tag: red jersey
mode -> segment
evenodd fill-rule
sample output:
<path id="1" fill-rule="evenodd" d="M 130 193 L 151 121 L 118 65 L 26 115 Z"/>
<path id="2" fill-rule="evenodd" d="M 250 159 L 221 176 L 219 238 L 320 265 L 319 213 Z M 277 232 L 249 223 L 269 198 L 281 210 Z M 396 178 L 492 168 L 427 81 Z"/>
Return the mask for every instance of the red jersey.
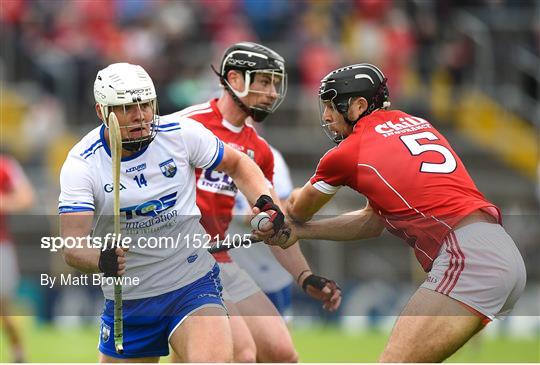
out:
<path id="1" fill-rule="evenodd" d="M 371 206 L 382 218 L 387 229 L 392 233 L 402 238 L 415 250 L 415 255 L 425 271 L 429 271 L 445 236 L 467 215 L 479 209 L 484 209 L 501 221 L 499 210 L 479 192 L 460 159 L 443 136 L 426 120 L 412 116 L 397 110 L 389 111 L 379 110 L 361 119 L 356 125 L 352 134 L 321 158 L 315 174 L 310 181 L 315 188 L 324 193 L 332 194 L 341 186 L 348 186 L 366 196 Z"/>
<path id="2" fill-rule="evenodd" d="M 210 100 L 210 102 L 193 106 L 181 111 L 179 115 L 198 121 L 211 131 L 222 141 L 232 147 L 246 154 L 255 161 L 262 171 L 271 186 L 272 183 L 274 166 L 274 158 L 268 143 L 258 135 L 254 128 L 248 125 L 237 127 L 224 120 L 217 106 L 217 99 Z M 221 171 L 196 169 L 197 191 L 196 203 L 201 211 L 202 217 L 201 222 L 207 233 L 213 237 L 218 236 L 223 239 L 231 221 L 235 199 L 238 189 L 230 177 Z M 230 262 L 231 258 L 227 252 L 222 252 L 214 255 L 218 262 Z"/>
<path id="3" fill-rule="evenodd" d="M 19 179 L 21 175 L 21 169 L 18 163 L 14 160 L 8 156 L 0 155 L 0 196 L 8 193 L 12 191 L 15 185 Z M 2 211 L 0 211 L 0 244 L 10 242 L 11 238 L 8 228 L 7 223 L 6 217 Z"/>

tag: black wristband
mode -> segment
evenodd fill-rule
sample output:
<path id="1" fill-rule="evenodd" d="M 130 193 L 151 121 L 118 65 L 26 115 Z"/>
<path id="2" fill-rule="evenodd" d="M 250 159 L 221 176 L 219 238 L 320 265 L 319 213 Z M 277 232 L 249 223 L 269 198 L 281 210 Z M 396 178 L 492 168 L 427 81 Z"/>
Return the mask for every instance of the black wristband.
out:
<path id="1" fill-rule="evenodd" d="M 301 285 L 301 283 L 299 283 L 299 281 L 302 275 L 307 272 L 311 272 L 311 270 L 309 269 L 305 269 L 307 270 L 304 270 L 297 276 L 296 281 L 297 284 Z"/>
<path id="2" fill-rule="evenodd" d="M 105 277 L 114 277 L 118 276 L 118 257 L 116 254 L 116 247 L 112 247 L 104 250 L 101 250 L 98 265 L 100 272 L 103 272 Z"/>

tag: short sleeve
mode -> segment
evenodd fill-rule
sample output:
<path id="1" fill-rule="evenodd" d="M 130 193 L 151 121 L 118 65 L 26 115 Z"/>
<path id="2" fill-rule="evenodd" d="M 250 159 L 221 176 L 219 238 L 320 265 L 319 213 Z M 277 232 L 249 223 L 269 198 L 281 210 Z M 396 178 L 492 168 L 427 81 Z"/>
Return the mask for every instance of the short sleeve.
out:
<path id="1" fill-rule="evenodd" d="M 189 158 L 190 164 L 195 167 L 204 169 L 213 170 L 222 161 L 224 150 L 224 145 L 222 141 L 200 123 L 191 119 L 186 118 L 184 123 L 181 123 L 182 129 L 182 136 L 186 146 Z"/>
<path id="2" fill-rule="evenodd" d="M 280 199 L 287 199 L 291 193 L 293 189 L 293 185 L 289 169 L 283 157 L 280 152 L 273 148 L 272 147 L 272 152 L 274 156 L 274 175 L 273 179 L 274 185 L 274 189 Z"/>
<path id="3" fill-rule="evenodd" d="M 61 193 L 60 193 L 58 209 L 60 214 L 85 211 L 94 211 L 95 207 L 91 169 L 85 161 L 75 156 L 70 154 L 66 160 L 61 170 L 60 177 Z"/>
<path id="4" fill-rule="evenodd" d="M 327 152 L 320 160 L 315 173 L 310 180 L 313 187 L 325 194 L 335 194 L 341 186 L 347 185 L 350 178 L 350 174 L 354 173 L 355 169 L 352 163 L 350 154 L 345 153 L 345 150 L 335 147 Z"/>

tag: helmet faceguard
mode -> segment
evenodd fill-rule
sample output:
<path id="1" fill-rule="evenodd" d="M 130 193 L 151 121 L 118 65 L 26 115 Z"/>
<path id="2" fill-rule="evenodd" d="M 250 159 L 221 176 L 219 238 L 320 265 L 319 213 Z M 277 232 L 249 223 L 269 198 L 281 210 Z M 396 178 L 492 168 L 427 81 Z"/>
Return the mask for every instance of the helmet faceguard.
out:
<path id="1" fill-rule="evenodd" d="M 324 119 L 323 115 L 326 107 L 331 107 L 334 111 L 344 115 L 338 111 L 336 106 L 334 102 L 330 100 L 326 101 L 319 99 L 319 112 L 321 117 L 320 120 L 321 126 L 323 130 L 329 139 L 338 144 L 346 138 L 346 136 L 332 129 L 332 125 L 337 122 L 328 122 Z M 345 120 L 348 121 L 348 119 Z"/>
<path id="2" fill-rule="evenodd" d="M 219 72 L 212 67 L 214 71 L 218 76 L 222 85 L 231 96 L 237 105 L 256 122 L 262 122 L 266 117 L 277 109 L 284 99 L 287 91 L 287 76 L 284 65 L 284 58 L 272 50 L 259 44 L 247 42 L 242 42 L 231 46 L 224 54 Z M 244 91 L 239 91 L 234 89 L 227 79 L 227 73 L 231 70 L 235 70 L 241 72 L 244 78 Z M 268 102 L 258 104 L 249 106 L 239 99 L 246 96 L 250 93 L 262 95 L 266 95 Z M 263 89 L 258 88 L 257 78 L 264 78 L 263 84 L 269 85 Z"/>
<path id="3" fill-rule="evenodd" d="M 113 110 L 117 116 L 120 112 L 125 116 L 124 120 L 128 119 L 130 113 L 136 113 L 138 122 L 128 125 L 120 125 L 123 149 L 132 152 L 140 151 L 150 144 L 157 134 L 159 122 L 157 98 L 153 82 L 150 77 L 141 66 L 124 63 L 113 64 L 98 72 L 94 86 L 94 97 L 100 109 L 104 124 L 108 129 L 108 117 Z"/>
<path id="4" fill-rule="evenodd" d="M 341 115 L 348 124 L 354 126 L 360 119 L 378 109 L 386 109 L 390 107 L 389 94 L 387 86 L 387 79 L 376 66 L 366 63 L 344 67 L 331 72 L 321 80 L 321 85 L 319 89 L 319 101 L 321 121 L 321 126 L 329 138 L 336 143 L 340 142 L 346 137 L 336 133 L 329 127 L 333 124 L 325 121 L 323 115 L 325 107 L 330 106 Z M 351 102 L 356 97 L 364 97 L 368 103 L 368 108 L 355 120 L 350 120 L 348 114 L 349 109 Z"/>

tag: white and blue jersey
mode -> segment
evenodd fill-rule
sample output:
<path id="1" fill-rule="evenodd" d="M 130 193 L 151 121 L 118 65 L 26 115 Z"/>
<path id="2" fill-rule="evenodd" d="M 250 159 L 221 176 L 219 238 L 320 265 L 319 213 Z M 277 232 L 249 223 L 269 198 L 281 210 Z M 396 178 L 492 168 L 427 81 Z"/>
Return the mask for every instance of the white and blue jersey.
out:
<path id="1" fill-rule="evenodd" d="M 139 277 L 139 285 L 124 285 L 123 298 L 129 300 L 153 297 L 176 290 L 194 282 L 208 273 L 216 263 L 205 248 L 193 248 L 193 238 L 197 235 L 203 236 L 205 232 L 199 221 L 201 215 L 196 203 L 195 168 L 212 169 L 220 163 L 224 150 L 223 143 L 201 124 L 190 119 L 170 117 L 162 117 L 156 138 L 145 149 L 121 160 L 120 193 L 120 220 L 122 236 L 131 236 L 133 244 L 126 257 L 127 264 L 125 277 Z M 110 150 L 104 138 L 105 126 L 101 125 L 89 133 L 72 148 L 63 166 L 60 177 L 61 191 L 59 202 L 59 214 L 84 211 L 94 211 L 93 237 L 103 237 L 114 230 L 111 217 L 113 210 L 112 173 Z M 156 248 L 134 244 L 150 237 L 165 237 L 180 238 L 176 243 Z M 107 299 L 113 299 L 113 286 L 104 285 L 102 289 Z"/>

